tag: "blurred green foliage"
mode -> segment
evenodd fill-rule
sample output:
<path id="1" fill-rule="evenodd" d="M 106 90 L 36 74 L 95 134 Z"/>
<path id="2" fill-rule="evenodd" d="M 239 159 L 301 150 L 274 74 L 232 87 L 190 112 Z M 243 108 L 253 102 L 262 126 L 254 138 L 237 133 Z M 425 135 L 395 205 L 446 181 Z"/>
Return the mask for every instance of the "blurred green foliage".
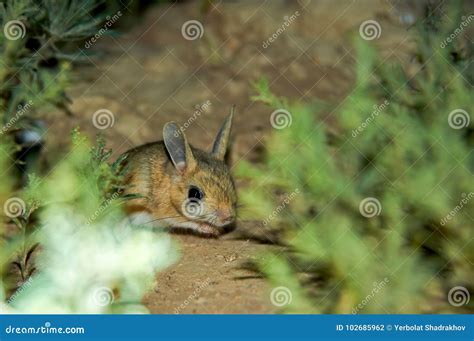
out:
<path id="1" fill-rule="evenodd" d="M 37 162 L 38 146 L 33 146 L 44 138 L 44 129 L 35 118 L 46 114 L 53 107 L 58 107 L 67 111 L 65 90 L 69 83 L 70 73 L 70 60 L 77 60 L 78 54 L 71 54 L 77 47 L 72 47 L 76 41 L 80 41 L 95 33 L 95 28 L 101 19 L 90 14 L 96 7 L 98 2 L 94 0 L 81 1 L 27 0 L 15 0 L 0 3 L 0 92 L 0 144 L 2 151 L 0 170 L 4 181 L 0 196 L 2 207 L 2 228 L 0 232 L 2 249 L 6 253 L 0 258 L 2 266 L 0 273 L 2 278 L 2 285 L 14 289 L 28 279 L 35 269 L 28 261 L 36 247 L 36 243 L 31 243 L 28 237 L 36 222 L 30 222 L 30 216 L 37 209 L 37 205 L 32 202 L 26 207 L 12 195 L 19 188 L 17 167 L 26 169 L 25 160 Z M 19 278 L 8 282 L 6 273 L 12 263 L 20 273 Z M 12 217 L 6 214 L 7 201 L 13 198 L 10 202 L 15 204 L 12 208 L 23 210 Z M 24 141 L 29 132 L 33 132 L 28 139 L 36 142 Z M 37 170 L 36 165 L 28 164 L 29 168 Z M 16 228 L 5 229 L 5 223 Z M 22 180 L 27 179 L 26 174 L 21 174 Z M 9 238 L 11 234 L 16 234 L 14 239 Z M 18 159 L 20 152 L 24 158 Z M 20 135 L 19 131 L 28 133 Z"/>
<path id="2" fill-rule="evenodd" d="M 91 12 L 97 7 L 98 2 L 94 0 L 78 1 L 66 1 L 44 0 L 40 1 L 26 0 L 16 0 L 0 4 L 0 26 L 3 28 L 0 33 L 0 113 L 3 125 L 9 124 L 9 132 L 29 124 L 29 119 L 39 112 L 46 113 L 50 104 L 64 109 L 67 101 L 64 91 L 68 83 L 69 75 L 68 70 L 70 61 L 80 60 L 80 54 L 77 49 L 73 44 L 83 40 L 92 35 L 96 32 L 96 27 L 104 18 L 99 16 L 91 16 Z M 28 105 L 28 110 L 21 110 Z"/>
<path id="3" fill-rule="evenodd" d="M 44 115 L 53 106 L 67 110 L 67 98 L 65 94 L 71 77 L 70 68 L 71 62 L 83 60 L 77 45 L 97 32 L 97 26 L 104 18 L 99 7 L 103 1 L 15 0 L 0 4 L 0 117 L 0 172 L 2 179 L 0 186 L 0 312 L 61 313 L 143 312 L 147 310 L 141 305 L 142 296 L 153 280 L 155 272 L 171 263 L 176 255 L 168 237 L 137 226 L 131 226 L 122 211 L 121 183 L 125 170 L 120 165 L 120 160 L 110 164 L 111 151 L 106 149 L 104 140 L 98 139 L 94 145 L 76 131 L 73 134 L 71 148 L 60 162 L 49 169 L 47 175 L 29 172 L 26 186 L 18 186 L 13 168 L 20 162 L 17 158 L 19 149 L 27 153 L 29 146 L 22 146 L 15 133 L 35 128 L 35 117 Z"/>
<path id="4" fill-rule="evenodd" d="M 460 39 L 442 48 L 440 44 L 459 23 L 449 21 L 432 28 L 420 27 L 416 34 L 417 45 L 412 64 L 418 70 L 413 75 L 406 70 L 409 66 L 382 60 L 368 43 L 361 40 L 355 42 L 358 58 L 355 68 L 356 78 L 353 90 L 343 102 L 330 108 L 331 120 L 327 119 L 320 105 L 293 103 L 272 94 L 265 79 L 255 85 L 259 95 L 254 98 L 276 109 L 287 109 L 293 122 L 273 133 L 268 142 L 265 165 L 240 164 L 239 175 L 249 180 L 249 188 L 240 195 L 250 217 L 265 220 L 262 228 L 282 245 L 280 250 L 266 255 L 259 263 L 260 268 L 275 286 L 285 286 L 291 293 L 283 312 L 372 313 L 473 312 L 473 302 L 459 307 L 449 304 L 448 295 L 452 287 L 461 286 L 474 293 L 474 237 L 472 172 L 474 164 L 473 143 L 473 123 L 468 116 L 474 107 L 470 72 L 474 55 Z"/>
<path id="5" fill-rule="evenodd" d="M 107 312 L 126 313 L 147 312 L 141 304 L 142 296 L 152 283 L 155 272 L 169 265 L 177 256 L 168 236 L 140 226 L 131 226 L 120 207 L 125 199 L 121 197 L 122 169 L 114 163 L 108 164 L 110 152 L 104 149 L 101 141 L 92 146 L 86 138 L 74 131 L 72 147 L 66 157 L 45 177 L 30 176 L 29 185 L 20 192 L 13 193 L 7 188 L 2 188 L 2 205 L 4 214 L 11 219 L 2 220 L 2 237 L 0 241 L 0 296 L 9 303 L 1 307 L 8 311 L 38 313 L 100 313 Z M 13 198 L 23 207 L 16 211 L 8 201 Z M 8 229 L 13 233 L 6 233 Z"/>

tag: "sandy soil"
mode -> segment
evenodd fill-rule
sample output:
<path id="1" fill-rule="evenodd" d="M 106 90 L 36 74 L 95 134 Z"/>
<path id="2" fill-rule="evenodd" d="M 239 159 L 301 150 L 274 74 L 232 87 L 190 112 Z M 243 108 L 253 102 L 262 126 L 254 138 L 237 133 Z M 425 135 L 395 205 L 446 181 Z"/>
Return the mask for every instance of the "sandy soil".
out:
<path id="1" fill-rule="evenodd" d="M 51 128 L 47 148 L 52 158 L 59 158 L 64 152 L 65 134 L 57 135 L 78 125 L 90 137 L 102 131 L 116 154 L 143 143 L 161 139 L 161 130 L 164 123 L 173 119 L 183 125 L 193 114 L 195 106 L 210 101 L 210 107 L 191 123 L 185 134 L 195 147 L 208 148 L 222 120 L 234 103 L 238 106 L 233 132 L 235 141 L 232 157 L 234 166 L 241 159 L 257 162 L 261 161 L 266 137 L 272 130 L 269 120 L 272 109 L 250 100 L 254 93 L 251 84 L 263 76 L 267 77 L 275 94 L 295 100 L 311 101 L 316 97 L 338 104 L 351 88 L 355 61 L 350 42 L 364 20 L 375 19 L 382 24 L 382 38 L 374 41 L 388 57 L 406 59 L 406 29 L 400 25 L 397 11 L 386 1 L 278 1 L 234 3 L 220 3 L 207 14 L 200 13 L 197 6 L 192 4 L 159 6 L 150 10 L 133 30 L 119 37 L 102 37 L 88 52 L 103 54 L 90 58 L 90 64 L 78 68 L 72 91 L 67 94 L 73 99 L 71 110 L 75 116 L 71 119 L 57 119 L 62 114 L 56 114 L 49 121 Z M 272 246 L 247 238 L 248 232 L 255 233 L 257 224 L 239 222 L 238 230 L 219 239 L 205 239 L 190 235 L 174 236 L 181 248 L 181 258 L 177 264 L 158 276 L 155 288 L 146 295 L 144 302 L 153 313 L 268 313 L 277 311 L 269 299 L 270 288 L 264 280 L 242 266 Z M 204 28 L 203 38 L 191 41 L 182 38 L 181 27 L 184 22 L 192 19 L 201 21 Z M 114 114 L 114 125 L 100 131 L 92 123 L 93 113 L 101 109 L 107 109 Z M 267 49 L 261 45 L 282 25 L 285 18 L 297 12 L 301 14 Z"/>
<path id="2" fill-rule="evenodd" d="M 217 240 L 204 239 L 189 235 L 176 235 L 175 237 L 181 246 L 182 256 L 178 264 L 158 275 L 154 290 L 145 297 L 144 302 L 152 313 L 268 313 L 276 310 L 269 300 L 269 288 L 265 281 L 253 272 L 247 269 L 246 265 L 249 261 L 258 257 L 260 253 L 269 247 L 248 240 L 235 239 L 239 233 L 234 233 Z"/>

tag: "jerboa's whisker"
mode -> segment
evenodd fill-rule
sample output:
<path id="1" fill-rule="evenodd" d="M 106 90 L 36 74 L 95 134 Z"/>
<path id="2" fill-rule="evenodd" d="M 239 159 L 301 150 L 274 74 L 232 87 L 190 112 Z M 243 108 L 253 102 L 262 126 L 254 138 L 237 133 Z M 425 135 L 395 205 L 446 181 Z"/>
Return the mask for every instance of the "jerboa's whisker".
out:
<path id="1" fill-rule="evenodd" d="M 182 218 L 184 220 L 180 222 L 180 223 L 188 221 L 194 221 L 192 220 L 180 215 L 175 215 L 177 216 L 171 216 L 154 219 L 150 221 L 149 221 L 142 224 L 147 224 L 158 221 L 162 220 L 178 218 Z M 208 215 L 204 215 L 193 217 L 196 219 L 201 219 L 206 218 L 213 215 L 211 214 L 206 214 Z"/>

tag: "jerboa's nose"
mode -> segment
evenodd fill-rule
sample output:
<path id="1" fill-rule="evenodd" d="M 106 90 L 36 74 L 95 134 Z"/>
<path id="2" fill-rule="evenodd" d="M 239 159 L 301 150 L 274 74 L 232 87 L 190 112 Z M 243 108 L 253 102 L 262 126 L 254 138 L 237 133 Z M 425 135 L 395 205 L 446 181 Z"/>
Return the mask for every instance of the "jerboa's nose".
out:
<path id="1" fill-rule="evenodd" d="M 216 213 L 219 218 L 219 219 L 225 223 L 231 222 L 234 220 L 234 216 L 232 211 L 227 209 L 218 209 Z"/>

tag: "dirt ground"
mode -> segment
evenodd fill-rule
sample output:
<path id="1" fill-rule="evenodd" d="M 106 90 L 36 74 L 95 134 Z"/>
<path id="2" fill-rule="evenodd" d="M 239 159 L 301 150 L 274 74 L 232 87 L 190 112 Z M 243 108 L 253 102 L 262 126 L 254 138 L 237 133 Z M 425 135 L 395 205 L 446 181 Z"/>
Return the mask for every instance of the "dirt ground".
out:
<path id="1" fill-rule="evenodd" d="M 253 272 L 244 267 L 247 262 L 258 257 L 260 253 L 269 247 L 247 240 L 236 239 L 240 233 L 236 232 L 216 240 L 205 239 L 190 235 L 179 235 L 175 236 L 181 246 L 182 255 L 179 263 L 168 270 L 158 275 L 154 291 L 145 296 L 144 303 L 152 313 L 205 313 L 209 314 L 228 313 L 268 313 L 276 311 L 267 297 L 269 288 L 265 281 Z"/>
<path id="2" fill-rule="evenodd" d="M 350 40 L 358 34 L 361 22 L 370 19 L 378 20 L 382 28 L 381 38 L 373 41 L 388 58 L 408 59 L 408 45 L 406 29 L 400 22 L 401 11 L 386 1 L 320 1 L 304 1 L 220 2 L 206 14 L 201 14 L 196 4 L 163 5 L 150 9 L 133 29 L 120 36 L 104 36 L 87 51 L 92 53 L 85 65 L 78 67 L 71 92 L 73 119 L 51 119 L 47 154 L 59 156 L 66 150 L 62 143 L 68 134 L 56 134 L 78 126 L 89 136 L 102 132 L 116 155 L 143 143 L 161 139 L 163 123 L 174 120 L 182 125 L 189 120 L 197 106 L 209 101 L 210 107 L 190 123 L 186 133 L 191 144 L 201 148 L 209 148 L 219 126 L 233 104 L 237 105 L 233 136 L 232 162 L 235 166 L 242 159 L 257 163 L 262 160 L 266 136 L 272 131 L 269 119 L 273 109 L 252 101 L 251 96 L 255 94 L 251 84 L 264 76 L 268 79 L 275 94 L 295 100 L 311 101 L 316 98 L 335 103 L 340 102 L 350 90 L 353 82 L 353 68 L 356 62 Z M 278 311 L 270 302 L 269 295 L 271 289 L 265 280 L 242 266 L 272 246 L 256 242 L 249 234 L 265 234 L 257 224 L 239 221 L 237 230 L 218 239 L 206 239 L 191 235 L 174 235 L 182 250 L 179 262 L 158 276 L 154 289 L 145 296 L 144 303 L 154 313 L 270 313 Z M 185 40 L 181 32 L 182 23 L 192 19 L 202 22 L 204 31 L 201 39 Z M 93 113 L 104 108 L 113 113 L 113 125 L 103 130 L 97 129 L 92 122 Z M 265 49 L 263 44 L 296 10 L 300 15 Z M 404 9 L 410 13 L 416 14 L 416 9 Z"/>

